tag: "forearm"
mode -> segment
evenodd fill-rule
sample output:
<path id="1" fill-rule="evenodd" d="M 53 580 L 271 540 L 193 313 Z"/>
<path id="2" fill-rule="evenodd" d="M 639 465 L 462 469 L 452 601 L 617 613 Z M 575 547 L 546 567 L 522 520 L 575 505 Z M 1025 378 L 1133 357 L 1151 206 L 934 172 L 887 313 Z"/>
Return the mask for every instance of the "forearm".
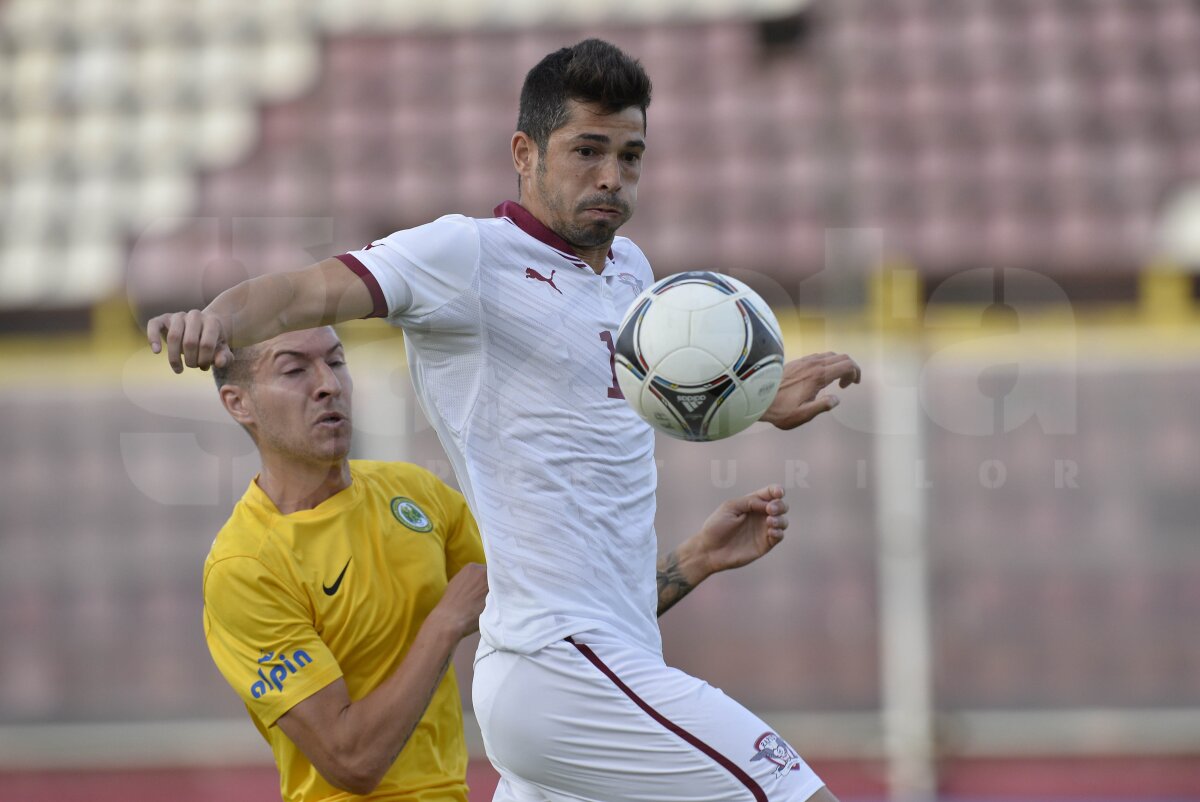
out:
<path id="1" fill-rule="evenodd" d="M 341 745 L 339 752 L 353 762 L 351 774 L 359 779 L 360 787 L 354 790 L 360 794 L 362 786 L 373 789 L 396 760 L 418 724 L 449 667 L 459 636 L 432 619 L 427 619 L 396 672 L 369 694 L 344 708 L 336 723 L 335 742 Z"/>
<path id="2" fill-rule="evenodd" d="M 358 286 L 359 280 L 336 260 L 330 259 L 301 270 L 263 275 L 240 283 L 217 296 L 204 311 L 221 317 L 233 348 L 265 341 L 285 332 L 313 328 L 362 317 L 370 312 L 369 300 L 364 309 L 362 298 L 368 298 L 365 288 Z"/>
<path id="3" fill-rule="evenodd" d="M 294 289 L 284 274 L 271 274 L 244 281 L 218 295 L 203 311 L 220 318 L 223 328 L 227 333 L 230 347 L 239 347 L 264 341 L 284 332 L 281 321 L 283 312 L 294 295 Z"/>
<path id="4" fill-rule="evenodd" d="M 684 597 L 711 573 L 709 565 L 695 546 L 694 537 L 686 541 L 677 548 L 660 557 L 658 561 L 656 574 L 657 578 L 658 600 L 657 616 L 661 616 L 670 608 Z"/>

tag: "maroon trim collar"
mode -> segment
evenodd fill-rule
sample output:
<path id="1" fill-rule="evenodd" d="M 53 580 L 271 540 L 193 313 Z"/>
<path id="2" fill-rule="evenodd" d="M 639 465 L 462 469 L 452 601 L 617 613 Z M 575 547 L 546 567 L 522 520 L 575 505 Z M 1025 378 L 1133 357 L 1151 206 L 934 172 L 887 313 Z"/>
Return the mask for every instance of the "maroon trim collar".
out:
<path id="1" fill-rule="evenodd" d="M 540 221 L 530 212 L 517 202 L 509 200 L 503 202 L 494 208 L 494 215 L 498 218 L 508 218 L 528 235 L 559 251 L 566 253 L 578 260 L 582 261 L 573 246 Z M 615 258 L 611 247 L 607 255 L 608 260 Z"/>

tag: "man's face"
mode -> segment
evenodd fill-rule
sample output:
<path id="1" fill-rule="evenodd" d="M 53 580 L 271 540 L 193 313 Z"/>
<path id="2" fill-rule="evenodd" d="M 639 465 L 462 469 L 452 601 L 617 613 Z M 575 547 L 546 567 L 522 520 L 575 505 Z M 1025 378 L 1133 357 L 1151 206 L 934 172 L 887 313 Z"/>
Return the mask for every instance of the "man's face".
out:
<path id="1" fill-rule="evenodd" d="M 644 116 L 642 110 L 633 106 L 612 114 L 604 114 L 595 106 L 568 100 L 569 121 L 550 135 L 546 151 L 538 154 L 529 198 L 526 207 L 570 244 L 582 248 L 593 248 L 610 244 L 616 232 L 633 214 L 644 148 Z"/>
<path id="2" fill-rule="evenodd" d="M 308 463 L 333 464 L 344 460 L 349 452 L 352 432 L 351 415 L 352 382 L 346 365 L 342 344 L 332 328 L 320 328 L 281 335 L 261 345 L 252 368 L 253 380 L 247 389 L 247 407 L 253 418 L 252 424 L 260 450 L 270 450 L 288 458 Z"/>

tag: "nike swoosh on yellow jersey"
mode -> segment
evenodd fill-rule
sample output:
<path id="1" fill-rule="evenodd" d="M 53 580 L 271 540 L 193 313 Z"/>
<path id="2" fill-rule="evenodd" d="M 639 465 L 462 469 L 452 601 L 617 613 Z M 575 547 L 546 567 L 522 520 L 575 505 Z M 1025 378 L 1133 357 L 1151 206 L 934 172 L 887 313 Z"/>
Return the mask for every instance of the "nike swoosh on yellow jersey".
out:
<path id="1" fill-rule="evenodd" d="M 333 584 L 330 586 L 322 585 L 324 593 L 329 596 L 335 595 L 340 586 L 352 558 L 352 557 L 347 560 L 347 562 Z"/>

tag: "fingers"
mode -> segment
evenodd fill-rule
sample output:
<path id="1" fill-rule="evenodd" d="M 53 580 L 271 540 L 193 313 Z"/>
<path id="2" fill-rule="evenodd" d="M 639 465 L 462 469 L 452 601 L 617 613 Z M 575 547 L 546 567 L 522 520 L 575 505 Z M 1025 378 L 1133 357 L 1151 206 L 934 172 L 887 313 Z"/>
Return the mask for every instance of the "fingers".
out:
<path id="1" fill-rule="evenodd" d="M 829 385 L 835 380 L 839 382 L 840 387 L 844 388 L 853 383 L 858 383 L 861 379 L 861 369 L 853 359 L 844 354 L 831 356 L 823 364 L 822 380 L 824 385 Z"/>
<path id="2" fill-rule="evenodd" d="M 229 352 L 224 336 L 221 324 L 218 318 L 210 316 L 208 318 L 199 320 L 200 332 L 197 344 L 197 366 L 205 369 L 216 363 L 216 357 L 218 353 Z"/>
<path id="3" fill-rule="evenodd" d="M 167 334 L 167 351 L 168 363 L 175 373 L 182 373 L 183 363 L 180 357 L 181 353 L 181 343 L 185 326 L 185 316 L 181 313 L 175 313 L 170 316 Z"/>
<path id="4" fill-rule="evenodd" d="M 202 313 L 198 310 L 192 310 L 186 313 L 185 324 L 181 345 L 184 363 L 189 367 L 208 367 L 199 361 L 199 345 L 204 323 Z"/>
<path id="5" fill-rule="evenodd" d="M 486 569 L 482 564 L 474 563 L 467 563 L 449 581 L 443 596 L 445 602 L 452 605 L 461 605 L 463 609 L 476 616 L 482 611 L 489 590 Z"/>
<path id="6" fill-rule="evenodd" d="M 162 314 L 154 317 L 149 320 L 147 324 L 146 331 L 147 338 L 153 353 L 157 354 L 161 352 L 162 344 L 162 335 L 166 331 L 169 324 L 170 314 Z"/>
<path id="7" fill-rule="evenodd" d="M 161 353 L 165 336 L 168 364 L 175 373 L 182 373 L 185 358 L 189 367 L 194 365 L 194 357 L 185 356 L 186 348 L 185 342 L 188 335 L 189 321 L 192 315 L 199 316 L 199 312 L 195 310 L 188 313 L 179 312 L 162 314 L 151 319 L 147 324 L 147 338 L 153 353 Z"/>
<path id="8" fill-rule="evenodd" d="M 231 364 L 233 357 L 232 351 L 228 345 L 222 342 L 219 346 L 213 360 L 213 365 L 218 368 L 224 368 Z"/>
<path id="9" fill-rule="evenodd" d="M 227 367 L 233 357 L 221 319 L 213 315 L 204 313 L 200 309 L 159 315 L 147 322 L 146 335 L 153 353 L 161 353 L 165 341 L 168 363 L 174 372 L 181 373 L 185 365 L 206 370 L 214 364 L 220 367 Z"/>
<path id="10" fill-rule="evenodd" d="M 818 416 L 835 408 L 841 402 L 836 395 L 825 394 L 811 401 L 798 405 L 795 409 L 773 421 L 777 427 L 786 430 L 790 430 L 808 422 Z"/>
<path id="11" fill-rule="evenodd" d="M 785 493 L 783 488 L 779 485 L 775 484 L 758 489 L 750 495 L 768 501 L 775 499 L 782 499 Z"/>
<path id="12" fill-rule="evenodd" d="M 809 355 L 798 360 L 801 366 L 801 375 L 805 376 L 820 382 L 821 386 L 826 386 L 837 380 L 842 388 L 861 382 L 861 368 L 852 358 L 845 354 L 833 352 L 823 352 L 816 354 Z"/>
<path id="13" fill-rule="evenodd" d="M 784 496 L 783 488 L 778 485 L 771 485 L 759 489 L 749 494 L 725 502 L 731 512 L 737 515 L 743 515 L 752 513 L 763 514 L 772 514 L 771 509 L 778 509 L 778 505 L 783 502 L 776 501 Z M 786 505 L 783 506 L 786 511 Z"/>
<path id="14" fill-rule="evenodd" d="M 842 355 L 849 368 L 841 379 L 840 386 L 844 388 L 852 384 L 856 384 L 861 383 L 862 373 L 861 368 L 856 361 L 848 356 Z"/>
<path id="15" fill-rule="evenodd" d="M 786 528 L 786 515 L 789 509 L 788 504 L 783 500 L 784 490 L 780 485 L 770 485 L 745 496 L 732 500 L 731 504 L 735 513 L 742 514 L 756 514 L 766 516 L 768 528 Z"/>
<path id="16" fill-rule="evenodd" d="M 769 536 L 776 536 L 782 540 L 784 530 L 788 527 L 788 521 L 787 514 L 790 506 L 783 499 L 783 488 L 775 485 L 765 490 L 778 491 L 778 494 L 765 504 L 766 524 Z"/>
<path id="17" fill-rule="evenodd" d="M 451 580 L 451 583 L 455 581 L 473 586 L 481 587 L 486 590 L 488 586 L 486 567 L 480 563 L 467 563 L 459 570 Z"/>
<path id="18" fill-rule="evenodd" d="M 789 521 L 786 515 L 770 516 L 766 521 L 766 537 L 768 544 L 768 548 L 773 548 L 785 538 L 786 533 L 789 523 Z"/>

